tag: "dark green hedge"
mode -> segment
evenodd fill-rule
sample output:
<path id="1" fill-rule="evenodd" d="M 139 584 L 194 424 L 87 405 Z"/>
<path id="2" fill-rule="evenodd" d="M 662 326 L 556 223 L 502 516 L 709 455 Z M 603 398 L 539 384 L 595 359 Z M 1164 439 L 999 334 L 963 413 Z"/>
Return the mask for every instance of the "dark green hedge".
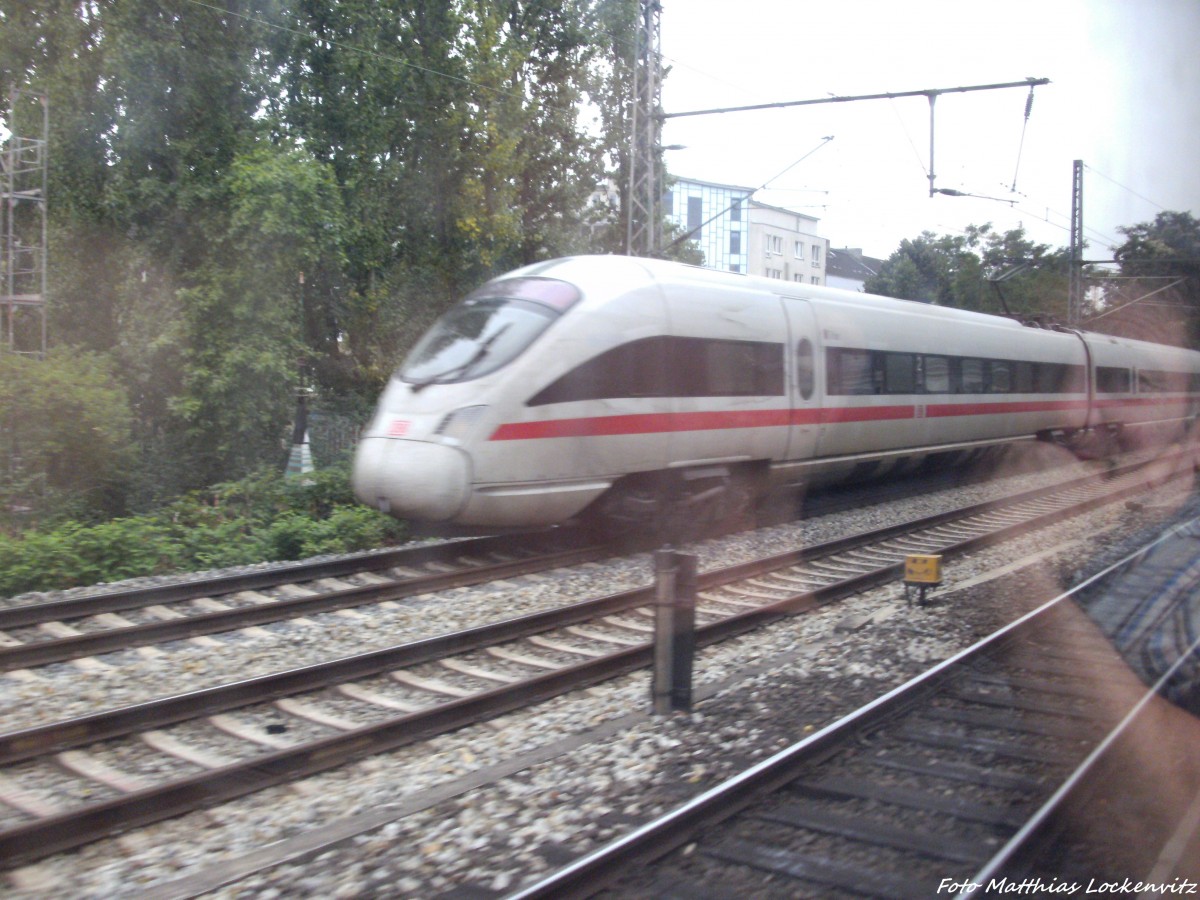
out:
<path id="1" fill-rule="evenodd" d="M 268 472 L 191 495 L 154 514 L 110 520 L 94 524 L 71 522 L 46 530 L 0 535 L 0 596 L 116 581 L 137 576 L 185 572 L 268 561 L 292 560 L 320 554 L 354 552 L 394 543 L 405 538 L 404 525 L 356 503 L 350 493 L 345 466 L 318 472 L 301 479 Z"/>

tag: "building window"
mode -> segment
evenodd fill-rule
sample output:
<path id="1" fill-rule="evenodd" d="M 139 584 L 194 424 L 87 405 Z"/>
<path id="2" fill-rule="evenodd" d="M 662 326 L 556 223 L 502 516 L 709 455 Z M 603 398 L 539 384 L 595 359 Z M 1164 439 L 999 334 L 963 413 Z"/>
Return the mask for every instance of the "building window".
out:
<path id="1" fill-rule="evenodd" d="M 804 243 L 801 241 L 796 241 L 794 253 L 796 259 L 802 260 L 805 258 L 804 251 Z"/>
<path id="2" fill-rule="evenodd" d="M 700 230 L 703 221 L 702 206 L 702 198 L 698 197 L 689 197 L 687 204 L 687 230 L 690 239 L 700 240 Z"/>
<path id="3" fill-rule="evenodd" d="M 741 231 L 731 231 L 729 237 L 729 252 L 733 255 L 737 255 L 741 253 Z"/>
<path id="4" fill-rule="evenodd" d="M 820 285 L 820 276 L 811 276 L 811 283 L 815 285 Z"/>
<path id="5" fill-rule="evenodd" d="M 730 220 L 734 222 L 741 222 L 741 199 L 734 199 L 730 208 Z"/>
<path id="6" fill-rule="evenodd" d="M 820 249 L 821 249 L 819 245 L 813 245 L 812 252 L 812 262 L 813 266 L 818 266 L 820 262 Z"/>

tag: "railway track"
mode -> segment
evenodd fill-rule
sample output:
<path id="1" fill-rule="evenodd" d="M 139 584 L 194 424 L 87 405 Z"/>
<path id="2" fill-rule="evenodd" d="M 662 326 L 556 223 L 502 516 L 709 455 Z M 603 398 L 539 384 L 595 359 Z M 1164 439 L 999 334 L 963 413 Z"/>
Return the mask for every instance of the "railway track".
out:
<path id="1" fill-rule="evenodd" d="M 0 601 L 0 672 L 55 663 L 178 640 L 193 640 L 217 649 L 213 635 L 331 611 L 338 611 L 548 570 L 603 558 L 611 550 L 588 543 L 579 531 L 558 528 L 552 532 L 496 536 L 400 548 L 386 552 L 357 554 L 319 562 L 304 561 L 253 572 L 203 577 L 177 583 L 116 589 L 63 600 L 23 604 Z M 895 481 L 872 486 L 850 485 L 809 499 L 808 515 L 822 515 L 887 499 L 899 499 L 932 489 L 983 480 L 986 468 L 964 472 L 941 472 L 913 482 Z"/>
<path id="2" fill-rule="evenodd" d="M 0 672 L 178 640 L 193 639 L 319 613 L 399 600 L 407 597 L 531 573 L 603 558 L 607 550 L 584 542 L 574 533 L 488 538 L 406 548 L 315 563 L 304 562 L 248 574 L 226 575 L 169 585 L 136 588 L 47 603 L 0 607 Z"/>
<path id="3" fill-rule="evenodd" d="M 116 832 L 341 765 L 647 665 L 652 657 L 652 586 L 471 630 L 7 734 L 0 735 L 1 857 L 16 864 Z M 1108 478 L 1056 488 L 1008 503 L 991 503 L 702 575 L 696 641 L 709 644 L 894 577 L 905 554 L 915 549 L 952 555 L 1144 490 L 1144 475 L 1132 469 Z"/>
<path id="4" fill-rule="evenodd" d="M 875 701 L 630 834 L 514 894 L 508 900 L 544 898 L 701 896 L 926 898 L 939 895 L 967 897 L 984 885 L 990 892 L 1057 893 L 1052 886 L 1072 881 L 1039 870 L 1039 860 L 1070 815 L 1111 776 L 1115 750 L 1136 728 L 1171 671 L 1153 689 L 1132 683 L 1127 666 L 1105 636 L 1071 599 L 1078 588 L 1055 599 Z M 1149 550 L 1149 546 L 1087 582 L 1118 573 Z"/>
<path id="5" fill-rule="evenodd" d="M 200 641 L 217 650 L 213 635 L 329 612 L 398 601 L 404 598 L 538 572 L 600 559 L 611 551 L 586 542 L 577 531 L 561 530 L 550 533 L 483 538 L 350 556 L 329 561 L 296 563 L 256 572 L 202 578 L 180 583 L 123 589 L 53 602 L 0 606 L 0 672 L 50 664 L 180 640 Z M 809 512 L 817 516 L 846 503 L 862 503 L 862 487 L 823 496 Z M 1098 476 L 1085 476 L 1074 483 L 1087 484 Z M 897 488 L 887 484 L 879 490 L 893 494 Z"/>

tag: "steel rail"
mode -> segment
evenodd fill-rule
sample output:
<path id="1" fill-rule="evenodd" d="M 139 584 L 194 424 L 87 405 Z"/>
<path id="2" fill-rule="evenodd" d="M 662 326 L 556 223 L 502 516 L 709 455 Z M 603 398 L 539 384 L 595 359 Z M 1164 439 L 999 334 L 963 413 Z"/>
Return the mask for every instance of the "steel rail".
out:
<path id="1" fill-rule="evenodd" d="M 530 534 L 518 536 L 505 535 L 426 545 L 402 547 L 386 551 L 351 554 L 334 560 L 293 562 L 258 571 L 224 574 L 173 583 L 112 590 L 80 597 L 0 608 L 0 630 L 36 625 L 51 621 L 65 621 L 105 613 L 122 612 L 158 604 L 165 604 L 280 586 L 284 584 L 378 571 L 399 566 L 417 566 L 454 557 L 522 552 L 526 556 Z"/>
<path id="2" fill-rule="evenodd" d="M 595 545 L 506 562 L 488 564 L 447 573 L 438 573 L 401 580 L 390 584 L 357 586 L 309 596 L 286 598 L 255 605 L 184 616 L 180 618 L 114 628 L 67 637 L 0 648 L 0 671 L 25 668 L 169 641 L 229 631 L 332 610 L 344 609 L 537 572 L 550 568 L 573 565 L 601 558 L 609 552 Z"/>
<path id="3" fill-rule="evenodd" d="M 1131 731 L 1139 717 L 1145 713 L 1153 697 L 1165 695 L 1165 688 L 1178 671 L 1193 657 L 1200 652 L 1200 638 L 1197 638 L 1140 698 L 1115 727 L 1110 731 L 1017 832 L 970 878 L 970 883 L 987 884 L 1000 875 L 1006 866 L 1023 854 L 1028 855 L 1049 828 L 1054 816 L 1090 787 L 1089 780 L 1107 754 L 1113 751 L 1119 741 Z M 1181 525 L 1117 563 L 1122 570 L 1143 557 L 1155 547 L 1181 530 Z M 1095 583 L 1098 578 L 1094 577 L 1072 590 L 1072 595 Z M 959 900 L 965 900 L 969 893 L 959 894 Z"/>
<path id="4" fill-rule="evenodd" d="M 567 606 L 339 659 L 12 732 L 0 733 L 0 764 L 10 764 L 42 754 L 230 710 L 434 660 L 647 605 L 654 601 L 654 585 L 648 585 Z M 869 546 L 903 534 L 917 533 L 1045 496 L 1044 490 L 1024 492 L 1008 501 L 988 501 L 700 574 L 697 589 L 707 591 L 806 562 Z M 715 642 L 834 599 L 846 592 L 860 591 L 895 577 L 903 563 L 893 563 L 847 578 L 825 588 L 795 593 L 786 599 L 731 615 L 698 628 L 698 640 Z M 976 538 L 938 544 L 944 554 L 960 554 L 1028 528 L 1049 524 L 1078 510 L 1079 506 L 1045 512 L 1035 520 L 1024 520 Z M 1074 491 L 1090 480 L 1080 478 L 1056 489 L 1054 493 Z M 1106 496 L 1087 501 L 1086 510 L 1114 500 Z M 1135 484 L 1114 499 L 1141 489 Z"/>
<path id="5" fill-rule="evenodd" d="M 1168 538 L 1167 534 L 943 661 L 855 711 L 671 811 L 529 885 L 507 895 L 506 900 L 570 900 L 589 897 L 608 886 L 635 865 L 652 861 L 683 845 L 700 829 L 725 820 L 795 779 L 800 770 L 867 730 L 882 724 L 932 694 L 958 672 L 1035 628 L 1084 589 L 1118 574 L 1145 556 L 1155 545 Z M 1077 783 L 1079 769 L 1064 785 L 970 881 L 984 884 L 1048 818 L 1056 804 Z M 1079 766 L 1081 771 L 1092 765 L 1100 750 L 1096 750 Z M 962 900 L 970 895 L 970 890 L 958 896 Z M 1109 746 L 1111 735 L 1100 746 Z"/>
<path id="6" fill-rule="evenodd" d="M 100 631 L 0 647 L 0 671 L 8 671 L 165 642 L 219 633 L 306 615 L 399 599 L 416 594 L 476 584 L 491 578 L 509 577 L 600 558 L 606 554 L 602 547 L 583 545 L 568 534 L 568 549 L 505 563 L 425 576 L 419 580 L 402 580 L 389 585 L 368 585 L 217 611 L 181 615 L 177 619 L 106 628 Z M 141 588 L 55 602 L 0 609 L 0 630 L 130 609 L 288 583 L 389 568 L 406 563 L 412 565 L 486 553 L 519 552 L 513 535 L 438 545 L 432 548 L 407 548 L 383 554 L 367 554 L 321 563 L 301 563 L 265 572 L 230 575 L 179 584 Z M 1060 486 L 1080 485 L 1141 468 L 1145 463 L 1133 463 L 1100 475 L 1081 476 Z M 1003 505 L 1040 494 L 1035 490 L 992 503 Z"/>
<path id="7" fill-rule="evenodd" d="M 13 864 L 65 850 L 114 833 L 300 778 L 538 702 L 649 665 L 654 646 L 645 643 L 590 661 L 423 710 L 294 747 L 253 756 L 243 761 L 50 816 L 0 832 L 0 857 Z M 572 606 L 563 613 L 542 613 L 384 651 L 117 710 L 109 725 L 100 727 L 93 716 L 0 736 L 0 744 L 11 760 L 31 758 L 40 748 L 73 746 L 144 727 L 147 708 L 161 704 L 158 713 L 173 716 L 171 722 L 331 683 L 329 673 L 339 668 L 335 681 L 397 667 L 396 659 L 405 656 L 410 664 L 485 645 L 528 633 L 565 624 L 562 614 L 575 619 L 648 604 L 654 589 L 644 588 Z M 897 566 L 887 567 L 697 628 L 697 645 L 704 646 L 865 587 L 893 574 Z M 750 563 L 700 577 L 702 590 L 762 571 L 762 563 Z M 1068 513 L 1044 513 L 1030 522 L 1004 525 L 1000 532 L 1011 534 L 1055 521 Z M 942 549 L 942 553 L 959 553 L 1000 538 L 990 533 Z M 812 549 L 773 556 L 777 568 L 789 565 Z M 1110 503 L 1140 488 L 1128 486 L 1107 498 Z M 1092 497 L 1081 508 L 1091 508 L 1105 500 Z M 946 513 L 919 521 L 946 520 Z M 850 539 L 830 543 L 846 546 Z M 995 501 L 976 506 L 995 507 Z"/>

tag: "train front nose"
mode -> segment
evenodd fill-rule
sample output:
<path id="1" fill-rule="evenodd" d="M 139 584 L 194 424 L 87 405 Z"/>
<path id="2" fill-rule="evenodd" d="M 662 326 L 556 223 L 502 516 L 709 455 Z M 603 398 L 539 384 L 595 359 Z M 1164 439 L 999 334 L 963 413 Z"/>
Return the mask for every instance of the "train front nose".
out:
<path id="1" fill-rule="evenodd" d="M 469 495 L 470 469 L 467 456 L 457 448 L 440 444 L 384 437 L 365 437 L 357 447 L 351 480 L 354 492 L 360 501 L 397 517 L 432 522 L 451 521 L 464 506 Z"/>

